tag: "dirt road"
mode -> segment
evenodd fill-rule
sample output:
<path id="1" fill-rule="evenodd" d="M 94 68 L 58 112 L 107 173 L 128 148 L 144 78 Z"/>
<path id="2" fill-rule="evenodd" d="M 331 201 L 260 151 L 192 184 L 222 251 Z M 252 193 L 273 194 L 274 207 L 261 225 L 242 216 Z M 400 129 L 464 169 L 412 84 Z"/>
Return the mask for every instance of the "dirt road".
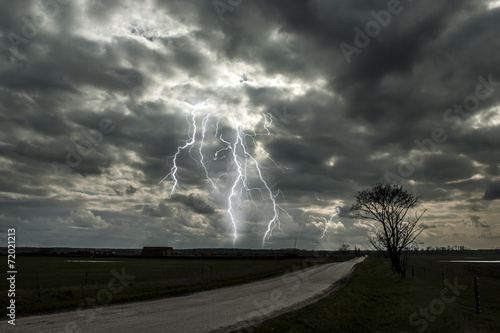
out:
<path id="1" fill-rule="evenodd" d="M 56 333 L 91 333 L 156 332 L 179 333 L 228 332 L 239 330 L 259 322 L 283 312 L 298 308 L 314 301 L 326 293 L 334 283 L 346 276 L 357 263 L 361 262 L 364 258 L 358 258 L 347 262 L 319 265 L 303 270 L 298 270 L 278 277 L 236 286 L 202 292 L 186 296 L 102 307 L 84 310 L 21 318 L 17 319 L 15 327 L 4 321 L 0 322 L 0 332 L 41 333 L 45 332 Z"/>

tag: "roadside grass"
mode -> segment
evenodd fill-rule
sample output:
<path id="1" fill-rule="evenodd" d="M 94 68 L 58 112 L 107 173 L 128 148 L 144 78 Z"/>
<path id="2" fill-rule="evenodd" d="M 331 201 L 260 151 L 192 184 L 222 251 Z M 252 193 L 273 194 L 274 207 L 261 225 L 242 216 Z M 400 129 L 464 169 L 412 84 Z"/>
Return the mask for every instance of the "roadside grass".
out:
<path id="1" fill-rule="evenodd" d="M 91 299 L 99 306 L 98 293 L 104 289 L 109 289 L 108 283 L 115 278 L 113 270 L 120 276 L 123 272 L 132 278 L 128 286 L 116 293 L 101 293 L 102 304 L 112 303 L 113 304 L 184 295 L 205 290 L 240 284 L 275 276 L 291 271 L 305 268 L 311 265 L 310 261 L 299 259 L 279 260 L 229 259 L 222 260 L 214 259 L 155 259 L 133 258 L 88 258 L 18 257 L 16 264 L 18 273 L 16 277 L 16 314 L 21 316 L 59 311 L 93 306 Z M 316 264 L 344 260 L 350 258 L 317 259 Z M 0 293 L 0 304 L 8 304 L 7 293 Z M 0 281 L 0 290 L 8 290 L 7 281 Z"/>
<path id="2" fill-rule="evenodd" d="M 380 258 L 370 257 L 356 267 L 355 271 L 347 281 L 343 281 L 344 285 L 334 293 L 315 303 L 296 311 L 290 312 L 269 320 L 256 327 L 244 329 L 243 332 L 261 333 L 274 332 L 304 333 L 311 332 L 454 332 L 500 332 L 500 321 L 498 317 L 500 306 L 497 296 L 500 292 L 499 275 L 500 265 L 487 266 L 483 271 L 477 266 L 473 266 L 475 275 L 485 272 L 480 278 L 483 291 L 481 295 L 482 313 L 479 315 L 475 313 L 474 300 L 474 290 L 468 265 L 452 267 L 437 261 L 445 258 L 434 256 L 417 256 L 414 261 L 416 265 L 428 266 L 427 286 L 425 282 L 425 276 L 419 271 L 412 280 L 411 275 L 403 280 L 393 275 L 388 265 Z M 440 302 L 442 285 L 441 272 L 444 268 L 447 278 L 453 285 L 456 276 L 458 284 L 466 286 L 466 290 L 459 290 L 459 295 L 454 298 L 453 290 L 448 290 L 446 295 L 448 303 Z M 420 309 L 427 312 L 431 319 L 420 313 Z M 439 304 L 445 305 L 442 309 Z"/>

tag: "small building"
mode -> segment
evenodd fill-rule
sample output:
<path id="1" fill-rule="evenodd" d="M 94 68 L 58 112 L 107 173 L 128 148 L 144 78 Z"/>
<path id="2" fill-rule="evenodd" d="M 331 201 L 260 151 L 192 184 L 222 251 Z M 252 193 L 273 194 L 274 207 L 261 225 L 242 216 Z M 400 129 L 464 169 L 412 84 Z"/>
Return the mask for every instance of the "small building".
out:
<path id="1" fill-rule="evenodd" d="M 172 256 L 176 253 L 172 247 L 143 247 L 142 251 L 141 256 L 151 257 L 166 256 Z"/>

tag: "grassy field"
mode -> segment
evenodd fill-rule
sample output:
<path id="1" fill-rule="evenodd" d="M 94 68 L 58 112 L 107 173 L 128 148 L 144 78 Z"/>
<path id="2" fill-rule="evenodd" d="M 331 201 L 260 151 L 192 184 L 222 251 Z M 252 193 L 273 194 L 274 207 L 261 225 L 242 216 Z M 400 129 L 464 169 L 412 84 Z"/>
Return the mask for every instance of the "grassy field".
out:
<path id="1" fill-rule="evenodd" d="M 411 279 L 411 267 L 407 279 L 401 280 L 392 274 L 390 268 L 383 260 L 370 257 L 357 267 L 350 279 L 338 291 L 322 300 L 297 311 L 291 312 L 267 321 L 259 326 L 247 329 L 246 332 L 260 333 L 277 332 L 303 333 L 312 332 L 472 332 L 500 332 L 500 302 L 498 298 L 500 291 L 500 264 L 458 263 L 445 263 L 439 261 L 449 259 L 455 260 L 466 258 L 454 256 L 420 256 L 411 257 L 414 265 L 415 278 Z M 479 316 L 475 311 L 473 279 L 474 275 L 478 276 L 482 312 Z M 442 299 L 442 270 L 453 287 L 448 289 Z M 496 260 L 500 258 L 489 256 L 487 260 Z M 424 266 L 427 272 L 426 284 Z"/>
<path id="2" fill-rule="evenodd" d="M 41 313 L 73 308 L 141 300 L 180 295 L 215 288 L 242 283 L 281 274 L 289 270 L 302 266 L 302 259 L 284 260 L 259 260 L 177 259 L 105 258 L 18 257 L 16 261 L 17 274 L 16 281 L 16 309 L 18 315 Z M 3 291 L 0 295 L 0 304 L 7 304 L 7 293 Z M 0 290 L 8 291 L 7 279 L 1 279 Z"/>

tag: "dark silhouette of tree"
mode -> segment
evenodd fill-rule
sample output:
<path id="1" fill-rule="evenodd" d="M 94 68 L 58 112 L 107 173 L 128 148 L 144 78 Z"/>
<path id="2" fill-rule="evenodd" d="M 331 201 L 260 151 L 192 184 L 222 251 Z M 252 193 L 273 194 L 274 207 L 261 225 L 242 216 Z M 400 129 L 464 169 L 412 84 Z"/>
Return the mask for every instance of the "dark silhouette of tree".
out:
<path id="1" fill-rule="evenodd" d="M 361 249 L 359 248 L 356 247 L 358 246 L 355 246 L 354 253 L 356 257 L 360 257 L 361 255 Z"/>
<path id="2" fill-rule="evenodd" d="M 397 273 L 401 278 L 405 277 L 408 264 L 408 251 L 416 239 L 423 229 L 417 229 L 416 225 L 425 212 L 425 210 L 419 215 L 416 211 L 414 216 L 408 213 L 415 208 L 421 200 L 422 196 L 417 196 L 406 190 L 400 185 L 384 183 L 378 183 L 369 189 L 361 191 L 354 195 L 356 202 L 351 208 L 351 218 L 364 219 L 372 220 L 377 222 L 377 231 L 374 237 L 369 237 L 369 242 L 374 249 L 390 261 L 393 272 Z"/>

